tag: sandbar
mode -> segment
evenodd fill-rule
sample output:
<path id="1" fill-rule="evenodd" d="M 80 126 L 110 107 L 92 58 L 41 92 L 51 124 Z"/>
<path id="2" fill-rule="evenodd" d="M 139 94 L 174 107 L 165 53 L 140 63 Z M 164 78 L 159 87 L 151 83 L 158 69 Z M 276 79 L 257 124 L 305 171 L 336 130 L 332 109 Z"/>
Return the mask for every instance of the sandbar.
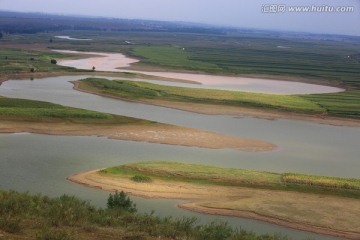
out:
<path id="1" fill-rule="evenodd" d="M 163 144 L 205 148 L 218 149 L 234 149 L 251 152 L 262 151 L 271 151 L 276 149 L 276 145 L 267 142 L 224 135 L 212 132 L 177 126 L 157 123 L 152 124 L 134 125 L 129 124 L 119 125 L 85 124 L 74 124 L 66 122 L 32 122 L 8 120 L 0 120 L 0 133 L 18 133 L 25 132 L 39 134 L 78 136 L 91 136 L 106 137 L 110 139 L 145 142 Z"/>

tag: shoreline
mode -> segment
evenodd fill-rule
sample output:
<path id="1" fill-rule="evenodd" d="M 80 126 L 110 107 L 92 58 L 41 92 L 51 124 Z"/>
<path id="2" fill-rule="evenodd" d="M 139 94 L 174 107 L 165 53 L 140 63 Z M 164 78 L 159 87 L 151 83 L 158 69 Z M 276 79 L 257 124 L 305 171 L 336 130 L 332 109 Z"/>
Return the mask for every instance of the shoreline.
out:
<path id="1" fill-rule="evenodd" d="M 299 223 L 289 221 L 289 220 L 264 216 L 253 212 L 243 211 L 237 211 L 224 209 L 208 208 L 196 206 L 196 202 L 188 202 L 190 203 L 179 204 L 177 205 L 179 208 L 204 214 L 224 216 L 233 217 L 238 217 L 255 220 L 261 221 L 297 230 L 311 232 L 313 233 L 327 235 L 335 237 L 339 237 L 354 240 L 358 240 L 359 234 L 355 232 L 350 232 L 337 230 L 318 226 L 309 224 Z"/>
<path id="2" fill-rule="evenodd" d="M 220 201 L 222 200 L 214 195 L 209 196 L 209 192 L 204 192 L 204 189 L 199 188 L 197 192 L 192 194 L 188 190 L 188 185 L 185 183 L 179 187 L 173 186 L 178 188 L 180 192 L 172 192 L 174 191 L 165 192 L 167 188 L 160 184 L 154 184 L 155 186 L 151 187 L 145 183 L 139 183 L 143 185 L 138 185 L 130 180 L 126 180 L 118 178 L 107 176 L 103 176 L 97 173 L 104 168 L 85 172 L 77 173 L 67 178 L 69 181 L 88 187 L 110 192 L 117 191 L 124 191 L 131 195 L 144 198 L 180 199 L 187 201 L 184 203 L 178 204 L 177 207 L 190 211 L 192 211 L 204 214 L 215 215 L 239 217 L 257 220 L 289 228 L 337 237 L 341 237 L 353 240 L 359 239 L 360 233 L 358 232 L 338 230 L 321 226 L 317 226 L 309 223 L 303 223 L 284 218 L 264 215 L 253 211 L 206 207 L 197 205 L 196 204 L 202 201 Z M 246 191 L 264 191 L 266 192 L 278 190 L 261 190 L 248 188 L 250 189 Z M 218 187 L 214 187 L 215 191 L 217 188 L 221 193 L 222 189 Z M 304 195 L 304 193 L 299 193 L 300 195 Z"/>
<path id="3" fill-rule="evenodd" d="M 175 102 L 160 100 L 142 100 L 128 99 L 124 98 L 101 93 L 99 92 L 87 90 L 80 88 L 79 81 L 70 81 L 74 85 L 73 89 L 82 92 L 124 101 L 140 103 L 169 108 L 179 110 L 208 115 L 225 115 L 237 117 L 247 116 L 257 118 L 269 120 L 285 119 L 288 120 L 295 120 L 311 122 L 328 125 L 352 127 L 360 127 L 360 120 L 355 119 L 331 117 L 322 115 L 318 115 L 314 116 L 306 114 L 268 110 L 252 108 L 218 105 L 205 104 L 197 103 Z"/>

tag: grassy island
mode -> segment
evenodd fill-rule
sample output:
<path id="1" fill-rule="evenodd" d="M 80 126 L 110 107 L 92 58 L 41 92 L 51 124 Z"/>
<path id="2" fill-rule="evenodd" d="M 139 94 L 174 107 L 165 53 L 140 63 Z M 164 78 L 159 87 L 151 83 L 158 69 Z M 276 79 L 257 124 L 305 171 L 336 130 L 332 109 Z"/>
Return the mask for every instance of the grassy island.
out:
<path id="1" fill-rule="evenodd" d="M 180 207 L 195 211 L 212 214 L 226 215 L 253 218 L 281 225 L 309 231 L 356 239 L 360 236 L 360 219 L 357 213 L 360 209 L 360 179 L 351 179 L 291 173 L 276 173 L 239 169 L 170 162 L 143 162 L 139 163 L 132 163 L 116 167 L 77 174 L 69 178 L 71 181 L 109 191 L 122 190 L 138 196 L 156 198 L 168 198 L 183 199 L 191 201 L 180 205 Z M 334 213 L 341 210 L 341 214 Z"/>
<path id="2" fill-rule="evenodd" d="M 346 118 L 359 118 L 360 100 L 358 90 L 352 90 L 344 93 L 328 94 L 292 95 L 281 95 L 243 92 L 222 90 L 204 89 L 197 89 L 181 87 L 167 86 L 145 82 L 137 82 L 125 80 L 115 80 L 113 81 L 101 78 L 88 78 L 76 82 L 77 89 L 97 94 L 132 101 L 136 101 L 176 108 L 189 109 L 183 105 L 200 104 L 207 106 L 213 106 L 221 109 L 225 107 L 231 107 L 250 108 L 269 111 L 278 111 L 286 113 L 296 113 L 305 114 L 311 116 L 334 116 Z"/>

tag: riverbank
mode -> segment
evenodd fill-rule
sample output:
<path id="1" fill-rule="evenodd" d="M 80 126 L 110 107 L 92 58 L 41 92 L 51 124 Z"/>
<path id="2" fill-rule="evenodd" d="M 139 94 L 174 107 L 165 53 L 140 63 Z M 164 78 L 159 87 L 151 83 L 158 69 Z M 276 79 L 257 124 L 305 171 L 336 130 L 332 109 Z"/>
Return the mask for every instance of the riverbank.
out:
<path id="1" fill-rule="evenodd" d="M 122 168 L 100 169 L 74 175 L 68 178 L 69 180 L 83 185 L 108 191 L 124 191 L 132 195 L 148 198 L 162 198 L 181 199 L 189 201 L 179 205 L 179 207 L 193 211 L 210 214 L 242 217 L 260 220 L 292 228 L 351 239 L 358 239 L 360 235 L 359 217 L 356 213 L 360 210 L 360 203 L 358 199 L 330 195 L 278 190 L 271 188 L 271 184 L 267 189 L 254 186 L 235 186 L 238 179 L 228 175 L 222 175 L 228 178 L 233 178 L 232 183 L 221 182 L 213 172 L 209 175 L 212 180 L 207 181 L 188 177 L 186 174 L 207 176 L 208 169 L 200 168 L 200 165 L 189 166 L 189 172 L 184 172 L 182 168 L 178 170 L 172 163 L 168 166 L 157 168 L 160 163 L 150 162 L 126 165 Z M 262 184 L 268 184 L 276 179 L 269 173 L 262 173 L 256 172 L 252 175 L 250 171 L 244 173 L 247 179 L 268 179 L 268 183 L 263 182 Z M 150 181 L 139 182 L 132 180 L 134 176 L 146 176 L 142 178 Z M 173 169 L 166 172 L 166 167 Z M 336 211 L 341 211 L 341 214 L 336 214 Z M 218 168 L 220 172 L 227 172 Z M 157 166 L 152 168 L 152 163 Z M 232 169 L 233 176 L 236 173 Z M 197 173 L 199 168 L 202 172 Z"/>
<path id="2" fill-rule="evenodd" d="M 330 116 L 324 113 L 312 114 L 308 114 L 296 112 L 289 112 L 272 109 L 247 107 L 231 106 L 217 104 L 201 103 L 178 101 L 172 101 L 160 99 L 130 98 L 125 98 L 110 92 L 103 91 L 99 88 L 94 87 L 82 81 L 73 81 L 74 89 L 79 91 L 116 99 L 160 106 L 169 108 L 198 113 L 212 115 L 223 115 L 240 116 L 244 115 L 259 118 L 273 120 L 280 119 L 284 119 L 308 121 L 329 125 L 359 127 L 360 125 L 360 119 L 344 118 Z"/>

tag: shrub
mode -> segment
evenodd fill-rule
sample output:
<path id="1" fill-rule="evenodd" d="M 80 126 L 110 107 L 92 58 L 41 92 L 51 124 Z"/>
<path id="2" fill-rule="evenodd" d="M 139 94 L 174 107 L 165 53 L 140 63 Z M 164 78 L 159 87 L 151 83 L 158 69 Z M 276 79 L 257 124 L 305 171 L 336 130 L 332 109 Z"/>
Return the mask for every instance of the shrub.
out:
<path id="1" fill-rule="evenodd" d="M 50 63 L 51 61 L 51 64 L 57 64 L 57 60 L 53 59 L 51 59 Z"/>
<path id="2" fill-rule="evenodd" d="M 140 183 L 150 182 L 152 181 L 150 177 L 144 176 L 142 176 L 136 175 L 132 177 L 131 180 L 135 182 L 142 182 Z"/>
<path id="3" fill-rule="evenodd" d="M 206 224 L 199 227 L 199 229 L 198 234 L 199 234 L 197 239 L 210 240 L 227 239 L 232 235 L 234 234 L 234 230 L 225 222 L 212 222 L 207 224 Z"/>
<path id="4" fill-rule="evenodd" d="M 128 212 L 133 213 L 137 212 L 136 206 L 124 192 L 122 190 L 120 193 L 116 191 L 114 195 L 113 194 L 109 194 L 109 199 L 108 197 L 107 205 L 108 209 L 116 209 L 123 210 Z"/>
<path id="5" fill-rule="evenodd" d="M 51 229 L 45 228 L 36 234 L 36 239 L 39 240 L 74 240 L 73 234 L 67 231 L 59 229 Z"/>
<path id="6" fill-rule="evenodd" d="M 12 233 L 17 233 L 21 231 L 21 224 L 20 226 L 21 220 L 18 218 L 10 218 L 8 217 L 4 219 L 0 219 L 0 229 L 4 230 L 5 232 Z"/>

